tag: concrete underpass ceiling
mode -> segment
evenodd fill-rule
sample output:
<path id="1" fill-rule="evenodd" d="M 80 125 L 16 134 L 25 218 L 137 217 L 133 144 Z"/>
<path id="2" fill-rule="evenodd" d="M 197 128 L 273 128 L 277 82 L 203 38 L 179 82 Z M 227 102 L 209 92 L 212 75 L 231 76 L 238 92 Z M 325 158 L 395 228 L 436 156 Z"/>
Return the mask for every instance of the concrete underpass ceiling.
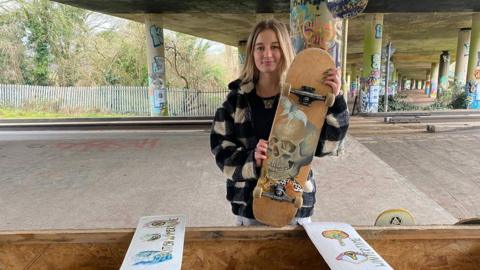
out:
<path id="1" fill-rule="evenodd" d="M 226 0 L 207 1 L 203 0 L 189 1 L 159 0 L 149 1 L 145 0 L 135 1 L 109 1 L 107 6 L 103 0 L 60 0 L 59 2 L 131 20 L 143 23 L 146 13 L 154 17 L 164 28 L 200 37 L 230 45 L 237 46 L 240 40 L 246 40 L 250 30 L 258 19 L 271 14 L 288 25 L 290 0 L 248 0 L 244 1 Z M 459 28 L 471 27 L 471 15 L 473 11 L 480 11 L 480 0 L 463 0 L 459 1 L 443 0 L 426 0 L 422 1 L 402 0 L 370 0 L 365 13 L 373 13 L 380 12 L 385 13 L 384 20 L 384 45 L 390 40 L 396 50 L 393 58 L 397 69 L 401 74 L 414 79 L 426 79 L 426 70 L 430 68 L 432 62 L 438 62 L 441 52 L 447 49 L 451 54 L 451 61 L 455 61 L 455 54 Z M 355 63 L 360 67 L 362 62 L 364 23 L 364 15 L 349 20 L 348 64 Z"/>

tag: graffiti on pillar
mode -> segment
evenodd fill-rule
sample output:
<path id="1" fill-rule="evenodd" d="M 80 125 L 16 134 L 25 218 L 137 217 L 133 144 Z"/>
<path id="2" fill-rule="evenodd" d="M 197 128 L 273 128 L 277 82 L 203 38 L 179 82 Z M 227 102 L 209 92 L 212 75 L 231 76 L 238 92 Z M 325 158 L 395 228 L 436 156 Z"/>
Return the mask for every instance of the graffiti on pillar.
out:
<path id="1" fill-rule="evenodd" d="M 297 53 L 307 47 L 317 47 L 328 50 L 335 46 L 337 22 L 328 9 L 325 2 L 315 1 L 293 0 L 290 19 L 292 42 Z"/>
<path id="2" fill-rule="evenodd" d="M 372 70 L 368 77 L 366 81 L 366 84 L 368 87 L 378 85 L 380 84 L 380 71 L 378 70 Z"/>
<path id="3" fill-rule="evenodd" d="M 364 10 L 368 3 L 368 0 L 329 0 L 327 6 L 331 13 L 336 17 L 344 19 L 349 18 L 351 18 L 359 14 Z"/>
<path id="4" fill-rule="evenodd" d="M 442 59 L 442 62 L 445 63 L 449 62 L 450 60 L 450 56 L 447 52 L 447 54 L 443 54 L 441 55 Z"/>
<path id="5" fill-rule="evenodd" d="M 431 84 L 430 80 L 427 80 L 425 83 L 425 94 L 428 95 L 430 94 L 430 84 Z"/>
<path id="6" fill-rule="evenodd" d="M 358 85 L 357 80 L 355 77 L 352 83 L 351 82 L 350 92 L 350 96 L 353 97 L 355 96 L 358 90 Z"/>
<path id="7" fill-rule="evenodd" d="M 371 60 L 372 64 L 371 65 L 372 69 L 376 69 L 379 70 L 380 68 L 381 57 L 380 54 L 374 54 L 371 56 Z"/>
<path id="8" fill-rule="evenodd" d="M 444 75 L 442 75 L 441 77 L 440 75 L 438 89 L 439 94 L 444 94 L 448 89 L 448 76 Z"/>
<path id="9" fill-rule="evenodd" d="M 155 55 L 154 60 L 152 63 L 152 72 L 155 73 L 159 73 L 163 74 L 165 73 L 164 58 L 160 56 L 156 56 Z"/>
<path id="10" fill-rule="evenodd" d="M 149 94 L 151 98 L 151 105 L 152 103 L 154 109 L 160 111 L 164 110 L 166 98 L 165 97 L 165 86 L 162 73 L 156 72 L 157 73 L 152 73 L 149 78 L 150 87 L 149 88 L 150 92 Z"/>
<path id="11" fill-rule="evenodd" d="M 382 37 L 382 25 L 380 24 L 376 24 L 375 29 L 375 38 L 377 39 L 381 39 Z"/>
<path id="12" fill-rule="evenodd" d="M 477 80 L 469 80 L 466 84 L 466 88 L 468 96 L 467 99 L 467 108 L 472 109 L 480 109 L 480 86 Z"/>
<path id="13" fill-rule="evenodd" d="M 340 37 L 342 37 L 343 24 L 342 23 L 337 21 L 335 24 L 336 38 L 332 41 L 328 50 L 328 53 L 331 55 L 335 62 L 337 68 L 341 66 L 342 57 L 341 44 Z"/>
<path id="14" fill-rule="evenodd" d="M 470 56 L 469 55 L 469 51 L 470 45 L 469 43 L 465 43 L 463 44 L 464 48 L 464 57 Z"/>
<path id="15" fill-rule="evenodd" d="M 155 47 L 163 46 L 164 42 L 163 38 L 162 29 L 155 25 L 151 25 L 150 28 L 150 33 L 152 41 L 153 47 L 157 48 Z"/>
<path id="16" fill-rule="evenodd" d="M 474 74 L 473 74 L 475 79 L 479 80 L 480 78 L 480 51 L 478 52 L 477 53 L 477 61 L 476 66 L 474 70 Z"/>
<path id="17" fill-rule="evenodd" d="M 238 55 L 238 59 L 240 64 L 243 65 L 244 65 L 246 60 L 246 56 L 245 53 L 243 53 L 239 52 Z"/>
<path id="18" fill-rule="evenodd" d="M 361 108 L 361 112 L 365 112 L 367 113 L 374 112 L 378 112 L 378 102 L 379 96 L 380 86 L 373 86 L 368 88 L 367 87 L 366 91 L 362 90 L 361 92 L 360 90 Z"/>
<path id="19" fill-rule="evenodd" d="M 378 104 L 380 89 L 380 83 L 381 73 L 380 69 L 381 61 L 381 54 L 372 54 L 371 57 L 371 70 L 366 74 L 366 77 L 362 77 L 360 81 L 361 87 L 360 95 L 361 101 L 361 112 L 378 112 Z"/>

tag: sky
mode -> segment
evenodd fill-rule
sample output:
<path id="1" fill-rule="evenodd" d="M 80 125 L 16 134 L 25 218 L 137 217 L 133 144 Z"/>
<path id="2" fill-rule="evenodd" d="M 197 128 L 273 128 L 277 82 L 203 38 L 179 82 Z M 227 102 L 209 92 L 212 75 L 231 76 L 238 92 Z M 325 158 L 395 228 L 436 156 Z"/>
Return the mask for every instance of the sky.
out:
<path id="1" fill-rule="evenodd" d="M 100 13 L 94 12 L 93 11 L 92 15 L 87 22 L 88 25 L 92 27 L 96 26 L 96 30 L 100 31 L 114 27 L 118 27 L 128 22 L 128 20 Z M 216 41 L 207 40 L 211 46 L 208 50 L 206 54 L 216 54 L 223 53 L 225 49 L 223 43 L 215 42 Z M 166 29 L 166 31 L 172 31 L 167 29 Z"/>

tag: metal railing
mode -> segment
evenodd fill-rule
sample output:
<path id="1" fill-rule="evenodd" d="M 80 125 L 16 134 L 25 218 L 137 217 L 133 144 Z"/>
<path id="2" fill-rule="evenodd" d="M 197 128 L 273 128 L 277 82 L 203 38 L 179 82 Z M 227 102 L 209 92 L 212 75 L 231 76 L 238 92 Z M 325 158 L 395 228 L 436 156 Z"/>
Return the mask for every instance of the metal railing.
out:
<path id="1" fill-rule="evenodd" d="M 147 87 L 115 86 L 73 87 L 40 86 L 20 85 L 4 85 L 0 84 L 0 106 L 6 107 L 32 109 L 62 112 L 88 112 L 111 113 L 140 116 L 146 116 L 150 115 L 150 106 Z M 213 116 L 216 109 L 220 106 L 229 91 L 225 89 L 204 91 L 184 89 L 167 89 L 167 105 L 170 116 Z"/>

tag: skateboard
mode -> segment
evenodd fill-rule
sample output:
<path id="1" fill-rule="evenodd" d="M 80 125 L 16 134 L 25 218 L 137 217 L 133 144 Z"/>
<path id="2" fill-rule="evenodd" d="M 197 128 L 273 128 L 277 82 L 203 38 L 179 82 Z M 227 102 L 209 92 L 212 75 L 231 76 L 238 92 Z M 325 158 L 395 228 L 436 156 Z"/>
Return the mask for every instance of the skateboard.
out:
<path id="1" fill-rule="evenodd" d="M 142 217 L 139 222 L 122 264 L 120 270 L 147 269 L 154 269 L 177 270 L 181 269 L 183 250 L 186 219 L 185 215 L 154 216 Z"/>
<path id="2" fill-rule="evenodd" d="M 403 226 L 412 226 L 416 224 L 415 218 L 413 216 L 408 210 L 401 208 L 399 209 L 390 209 L 383 212 L 378 216 L 376 220 L 374 225 L 377 226 L 390 226 L 394 225 Z"/>
<path id="3" fill-rule="evenodd" d="M 288 225 L 294 217 L 297 211 L 303 204 L 302 194 L 309 174 L 311 162 L 316 149 L 322 127 L 325 120 L 327 109 L 333 105 L 335 98 L 330 87 L 322 83 L 322 76 L 328 69 L 335 68 L 335 63 L 327 52 L 318 48 L 310 48 L 298 53 L 286 74 L 286 81 L 282 88 L 279 101 L 268 142 L 267 158 L 263 162 L 259 179 L 253 193 L 253 210 L 255 218 L 262 223 L 277 227 Z"/>
<path id="4" fill-rule="evenodd" d="M 480 225 L 480 217 L 475 217 L 473 218 L 468 218 L 462 219 L 455 223 L 455 225 Z"/>
<path id="5" fill-rule="evenodd" d="M 391 266 L 365 241 L 351 225 L 345 223 L 327 222 L 314 222 L 303 225 L 307 234 L 325 261 L 332 270 L 356 270 L 365 269 L 388 270 L 394 270 Z"/>

